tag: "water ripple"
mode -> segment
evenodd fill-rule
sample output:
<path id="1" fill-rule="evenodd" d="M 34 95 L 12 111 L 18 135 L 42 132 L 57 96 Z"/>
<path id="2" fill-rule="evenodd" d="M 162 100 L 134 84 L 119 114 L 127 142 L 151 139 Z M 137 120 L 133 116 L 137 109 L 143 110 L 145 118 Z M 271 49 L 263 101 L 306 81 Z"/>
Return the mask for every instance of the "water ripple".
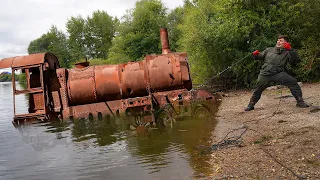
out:
<path id="1" fill-rule="evenodd" d="M 199 142 L 205 141 L 210 137 L 214 127 L 209 125 L 204 121 L 185 121 L 179 122 L 179 127 L 167 131 L 163 131 L 155 129 L 142 136 L 136 135 L 122 127 L 120 122 L 87 121 L 59 122 L 55 122 L 32 124 L 15 129 L 11 123 L 13 116 L 12 92 L 11 83 L 0 83 L 0 111 L 1 115 L 0 122 L 0 179 L 106 179 L 191 179 L 195 173 L 205 173 L 205 168 L 209 168 L 206 159 L 201 158 L 192 148 L 200 145 Z M 22 111 L 27 108 L 27 97 L 21 96 L 17 98 L 17 108 Z"/>

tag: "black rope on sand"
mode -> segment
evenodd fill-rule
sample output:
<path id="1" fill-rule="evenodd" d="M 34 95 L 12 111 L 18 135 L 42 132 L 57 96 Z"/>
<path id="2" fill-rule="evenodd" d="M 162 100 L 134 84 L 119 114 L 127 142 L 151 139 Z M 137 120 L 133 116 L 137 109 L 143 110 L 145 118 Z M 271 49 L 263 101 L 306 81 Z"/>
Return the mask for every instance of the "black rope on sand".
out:
<path id="1" fill-rule="evenodd" d="M 288 170 L 289 171 L 300 180 L 304 179 L 308 179 L 305 177 L 303 177 L 297 174 L 290 168 L 285 165 L 280 161 L 277 159 L 269 152 L 264 148 L 263 149 L 262 145 L 260 149 L 268 155 L 277 163 Z"/>
<path id="2" fill-rule="evenodd" d="M 244 126 L 240 128 L 234 129 L 228 133 L 227 134 L 221 141 L 211 146 L 211 150 L 216 150 L 226 148 L 233 146 L 239 146 L 242 142 L 242 137 L 246 132 L 248 130 L 248 126 L 244 125 L 246 126 Z M 228 135 L 233 132 L 243 129 L 245 130 L 238 136 L 233 136 L 228 138 Z"/>
<path id="3" fill-rule="evenodd" d="M 252 129 L 251 129 L 246 125 L 244 125 L 244 126 L 240 128 L 234 129 L 227 134 L 221 141 L 215 144 L 208 148 L 202 147 L 202 149 L 205 149 L 200 153 L 202 154 L 204 153 L 209 154 L 213 152 L 211 151 L 216 151 L 221 149 L 233 147 L 237 146 L 241 147 L 242 140 L 242 136 L 249 130 L 253 131 L 261 135 L 262 135 L 259 131 Z M 260 149 L 270 157 L 277 163 L 289 171 L 296 177 L 300 180 L 304 179 L 308 179 L 305 177 L 303 177 L 297 174 L 290 168 L 277 159 L 261 145 L 260 144 Z M 238 130 L 242 130 L 240 129 L 244 129 L 239 136 L 234 136 L 227 138 L 229 134 Z"/>
<path id="4" fill-rule="evenodd" d="M 244 125 L 245 126 L 235 129 L 234 129 L 228 132 L 226 136 L 219 142 L 210 146 L 197 146 L 196 149 L 201 150 L 200 153 L 201 154 L 210 154 L 213 152 L 211 151 L 216 151 L 222 149 L 224 149 L 237 146 L 240 147 L 242 143 L 242 137 L 246 132 L 248 130 L 248 126 Z M 244 129 L 240 134 L 241 135 L 229 137 L 228 138 L 229 134 L 233 133 L 233 132 Z"/>

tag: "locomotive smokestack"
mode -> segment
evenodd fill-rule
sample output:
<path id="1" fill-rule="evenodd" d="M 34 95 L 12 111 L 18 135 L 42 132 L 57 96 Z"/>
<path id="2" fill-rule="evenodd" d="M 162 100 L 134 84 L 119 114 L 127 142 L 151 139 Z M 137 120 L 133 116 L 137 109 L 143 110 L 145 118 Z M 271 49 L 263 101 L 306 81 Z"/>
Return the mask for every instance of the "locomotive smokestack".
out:
<path id="1" fill-rule="evenodd" d="M 162 54 L 166 54 L 171 53 L 170 47 L 169 44 L 168 33 L 166 28 L 161 28 L 160 31 L 160 35 L 162 47 Z"/>

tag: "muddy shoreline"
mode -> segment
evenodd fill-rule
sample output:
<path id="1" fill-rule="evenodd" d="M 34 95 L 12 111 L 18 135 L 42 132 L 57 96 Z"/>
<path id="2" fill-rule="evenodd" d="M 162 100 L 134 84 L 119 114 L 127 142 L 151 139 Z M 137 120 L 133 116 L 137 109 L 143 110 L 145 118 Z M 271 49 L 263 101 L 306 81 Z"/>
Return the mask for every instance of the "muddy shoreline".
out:
<path id="1" fill-rule="evenodd" d="M 263 92 L 262 97 L 255 107 L 255 111 L 245 112 L 243 111 L 248 103 L 252 93 L 251 91 L 243 90 L 222 93 L 222 101 L 217 114 L 218 123 L 215 131 L 212 135 L 212 141 L 217 142 L 221 141 L 229 131 L 246 126 L 249 128 L 242 137 L 242 141 L 240 146 L 221 149 L 212 152 L 210 163 L 212 167 L 212 173 L 209 179 L 297 179 L 301 178 L 316 179 L 320 179 L 320 111 L 311 109 L 313 107 L 301 109 L 296 107 L 295 99 L 291 96 L 290 92 L 287 88 L 273 89 L 272 88 Z M 320 83 L 315 83 L 311 84 L 302 84 L 303 95 L 307 103 L 314 106 L 320 106 Z M 230 136 L 237 136 L 241 134 L 241 130 L 230 133 Z"/>

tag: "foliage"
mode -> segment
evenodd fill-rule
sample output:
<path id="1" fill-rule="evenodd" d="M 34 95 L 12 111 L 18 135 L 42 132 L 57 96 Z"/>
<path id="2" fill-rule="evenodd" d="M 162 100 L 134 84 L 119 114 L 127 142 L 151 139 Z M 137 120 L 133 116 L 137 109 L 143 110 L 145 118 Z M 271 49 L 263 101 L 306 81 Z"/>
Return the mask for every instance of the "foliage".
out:
<path id="1" fill-rule="evenodd" d="M 120 21 L 116 18 L 109 16 L 105 11 L 94 11 L 91 17 L 84 18 L 80 16 L 70 18 L 66 24 L 67 35 L 60 31 L 54 26 L 45 34 L 31 42 L 28 49 L 29 53 L 49 51 L 57 55 L 63 67 L 69 67 L 87 56 L 91 65 L 124 63 L 133 60 L 140 60 L 147 54 L 161 54 L 161 47 L 159 35 L 160 28 L 168 27 L 171 51 L 184 51 L 188 53 L 193 83 L 203 83 L 209 81 L 215 84 L 222 84 L 226 87 L 253 87 L 262 62 L 252 60 L 251 52 L 257 49 L 261 51 L 267 47 L 274 46 L 279 34 L 285 34 L 289 35 L 292 47 L 298 49 L 301 57 L 301 62 L 298 67 L 290 67 L 296 74 L 299 80 L 308 81 L 320 81 L 320 75 L 320 31 L 320 22 L 318 18 L 320 14 L 320 0 L 267 0 L 263 1 L 249 0 L 185 0 L 183 7 L 178 7 L 169 12 L 160 0 L 138 0 L 134 8 L 127 11 Z M 234 64 L 238 64 L 216 78 L 215 75 Z"/>
<path id="2" fill-rule="evenodd" d="M 182 31 L 181 33 L 181 29 L 179 29 L 179 25 L 182 24 L 184 15 L 184 11 L 183 7 L 178 7 L 174 9 L 167 15 L 168 22 L 167 25 L 169 40 L 170 44 L 170 48 L 172 52 L 175 52 L 179 51 L 179 46 L 178 42 L 181 37 Z"/>
<path id="3" fill-rule="evenodd" d="M 85 19 L 80 16 L 75 17 L 71 17 L 66 24 L 67 34 L 63 33 L 62 31 L 58 30 L 56 26 L 52 26 L 49 31 L 41 36 L 41 37 L 30 42 L 28 49 L 28 54 L 36 53 L 51 52 L 55 54 L 58 58 L 62 67 L 71 67 L 72 64 L 80 59 L 85 57 L 94 58 L 102 58 L 106 59 L 108 56 L 108 51 L 111 45 L 111 41 L 114 37 L 116 25 L 118 24 L 118 19 L 110 16 L 105 12 L 100 10 L 93 12 L 92 17 L 88 17 Z"/>
<path id="4" fill-rule="evenodd" d="M 106 59 L 108 56 L 108 51 L 111 46 L 111 42 L 113 38 L 115 33 L 115 29 L 119 19 L 109 16 L 105 11 L 97 11 L 93 12 L 92 17 L 89 16 L 85 19 L 80 16 L 76 17 L 72 17 L 68 20 L 67 25 L 67 31 L 69 35 L 69 45 L 71 52 L 70 51 L 73 61 L 79 60 L 84 57 L 95 58 L 102 58 Z"/>
<path id="5" fill-rule="evenodd" d="M 70 54 L 72 61 L 75 61 L 82 58 L 86 57 L 87 51 L 86 52 L 85 40 L 85 36 L 84 32 L 85 26 L 85 19 L 84 19 L 80 16 L 76 16 L 78 17 L 71 17 L 66 24 L 66 26 L 68 34 L 68 46 L 70 49 Z"/>
<path id="6" fill-rule="evenodd" d="M 16 77 L 18 78 L 16 78 L 19 83 L 20 86 L 24 89 L 28 88 L 27 87 L 27 83 L 26 74 L 24 73 L 19 73 L 21 74 L 16 74 Z"/>
<path id="7" fill-rule="evenodd" d="M 1 74 L 0 77 L 0 82 L 11 82 L 12 81 L 12 77 L 11 74 Z"/>
<path id="8" fill-rule="evenodd" d="M 113 20 L 114 19 L 105 12 L 101 11 L 97 11 L 92 14 L 92 18 L 88 17 L 87 20 L 85 36 L 86 43 L 89 50 L 89 53 L 90 57 L 95 58 L 107 58 L 108 56 L 108 51 L 111 46 L 111 42 L 114 36 L 116 24 L 117 19 Z"/>
<path id="9" fill-rule="evenodd" d="M 130 60 L 138 60 L 142 58 L 147 54 L 157 53 L 157 54 L 161 53 L 159 31 L 161 27 L 165 27 L 166 23 L 166 9 L 163 5 L 161 1 L 157 0 L 139 0 L 136 4 L 135 8 L 128 11 L 126 15 L 122 17 L 123 22 L 121 22 L 118 28 L 117 33 L 118 34 L 113 41 L 113 44 L 109 51 L 110 53 L 110 61 L 122 62 L 126 62 Z"/>
<path id="10" fill-rule="evenodd" d="M 55 54 L 58 58 L 60 62 L 60 66 L 64 67 L 68 67 L 68 61 L 70 58 L 69 53 L 67 47 L 67 40 L 66 36 L 62 31 L 58 30 L 56 26 L 52 26 L 49 31 L 45 34 L 44 34 L 39 38 L 30 42 L 28 49 L 28 53 L 31 54 L 36 53 L 51 52 Z"/>
<path id="11" fill-rule="evenodd" d="M 320 35 L 319 31 L 320 26 L 320 22 L 317 20 L 320 16 L 320 1 L 314 0 L 301 0 L 301 11 L 300 15 L 301 15 L 299 23 L 300 23 L 300 32 L 297 38 L 301 43 L 302 46 L 300 51 L 301 58 L 302 60 L 300 68 L 296 71 L 302 81 L 315 81 L 320 80 L 320 41 L 319 43 Z"/>
<path id="12" fill-rule="evenodd" d="M 113 64 L 117 64 L 120 62 L 111 61 L 110 59 L 106 59 L 96 58 L 95 59 L 91 59 L 87 61 L 90 63 L 90 66 L 96 65 L 100 65 L 111 64 L 109 65 Z M 78 63 L 86 61 L 83 59 L 81 59 L 77 61 L 74 63 Z"/>
<path id="13" fill-rule="evenodd" d="M 269 46 L 275 46 L 277 35 L 282 34 L 288 34 L 291 39 L 292 46 L 307 52 L 301 52 L 303 61 L 310 62 L 310 54 L 314 55 L 319 48 L 319 44 L 314 41 L 319 34 L 316 30 L 319 23 L 315 23 L 315 18 L 319 17 L 319 10 L 315 11 L 311 6 L 315 6 L 319 9 L 319 1 L 313 0 L 276 0 L 257 1 L 253 0 L 218 0 L 214 1 L 206 0 L 199 0 L 195 1 L 186 1 L 184 6 L 185 12 L 184 20 L 180 27 L 182 32 L 182 37 L 179 44 L 189 53 L 193 78 L 196 82 L 202 83 L 203 82 L 244 57 L 256 49 L 263 50 Z M 229 81 L 232 85 L 251 86 L 254 84 L 254 80 L 258 73 L 261 63 L 251 60 L 251 58 L 245 58 L 242 62 L 230 71 L 229 74 L 224 74 L 221 76 L 228 76 Z M 315 75 L 316 69 L 310 69 L 310 73 L 314 75 L 314 79 L 320 75 Z M 314 37 L 309 41 L 306 35 Z M 313 66 L 320 67 L 313 62 Z M 309 44 L 313 49 L 307 48 Z M 299 74 L 305 77 L 308 75 Z"/>

